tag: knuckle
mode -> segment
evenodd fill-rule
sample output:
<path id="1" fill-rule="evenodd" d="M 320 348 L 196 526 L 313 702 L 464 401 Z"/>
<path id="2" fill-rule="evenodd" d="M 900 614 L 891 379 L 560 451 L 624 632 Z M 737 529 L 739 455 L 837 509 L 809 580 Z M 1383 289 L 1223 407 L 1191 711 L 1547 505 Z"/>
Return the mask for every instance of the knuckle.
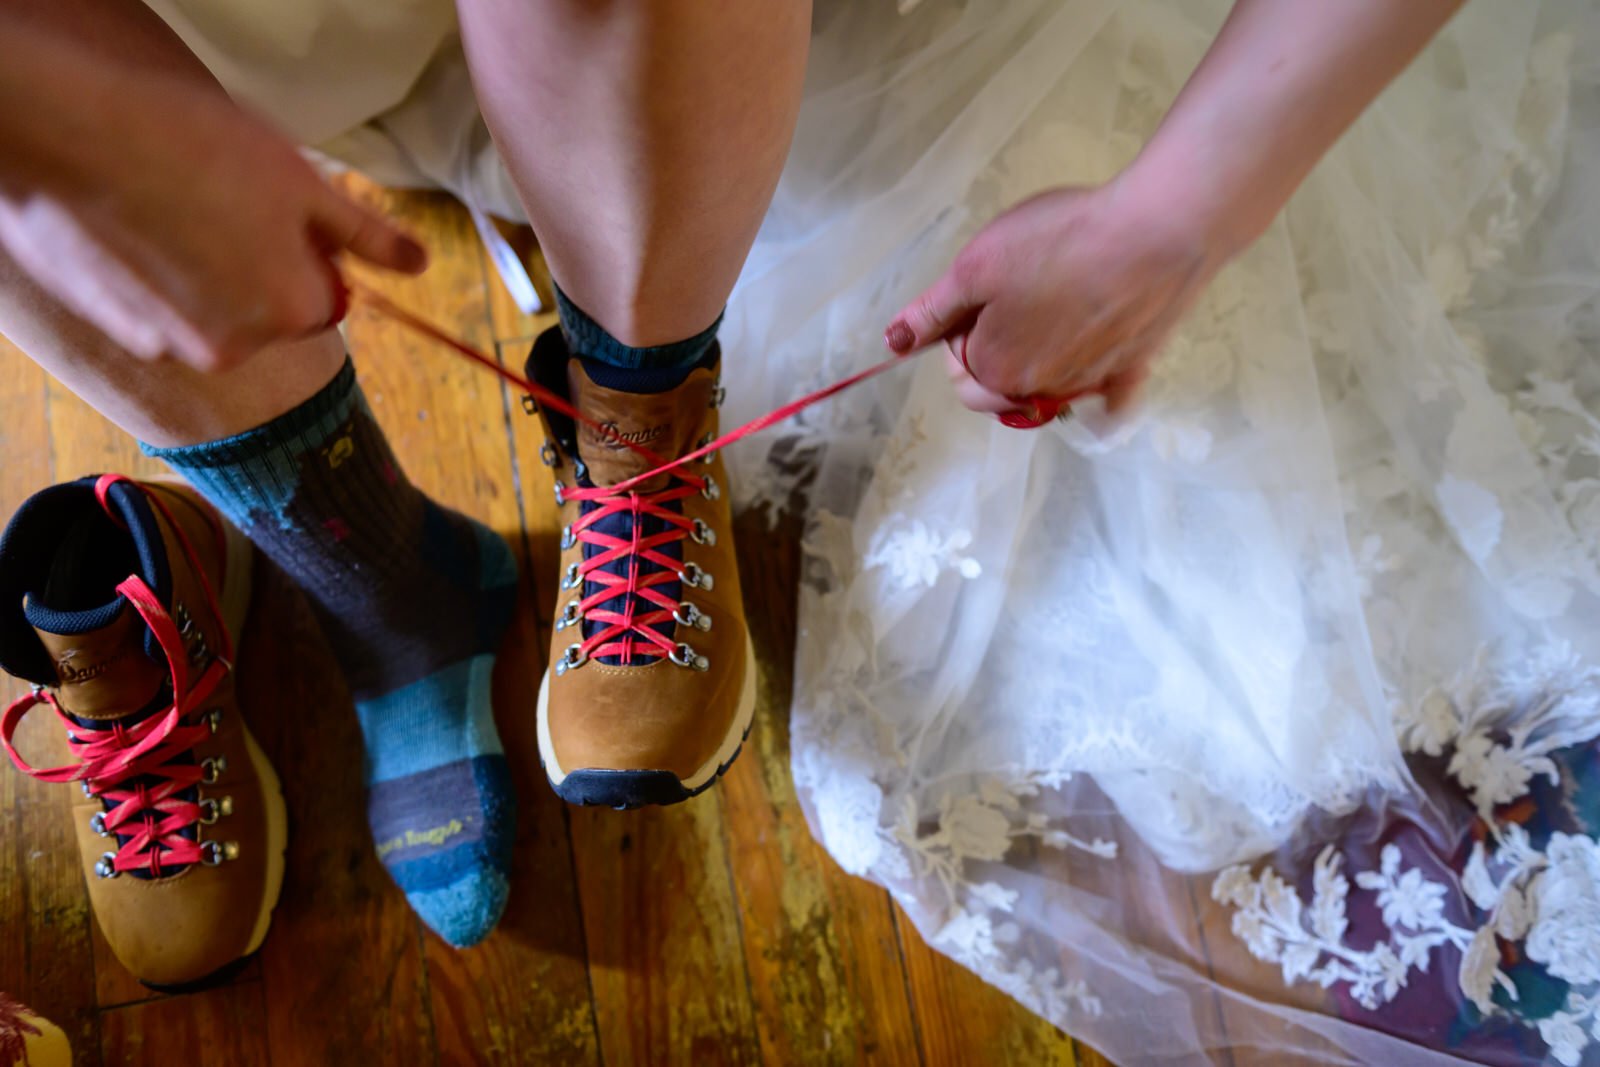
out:
<path id="1" fill-rule="evenodd" d="M 931 294 L 924 294 L 916 300 L 913 309 L 913 320 L 920 325 L 919 332 L 932 327 L 940 321 L 939 304 Z"/>
<path id="2" fill-rule="evenodd" d="M 974 288 L 986 272 L 989 257 L 987 252 L 979 245 L 974 244 L 966 247 L 959 252 L 952 263 L 951 276 L 963 289 Z"/>

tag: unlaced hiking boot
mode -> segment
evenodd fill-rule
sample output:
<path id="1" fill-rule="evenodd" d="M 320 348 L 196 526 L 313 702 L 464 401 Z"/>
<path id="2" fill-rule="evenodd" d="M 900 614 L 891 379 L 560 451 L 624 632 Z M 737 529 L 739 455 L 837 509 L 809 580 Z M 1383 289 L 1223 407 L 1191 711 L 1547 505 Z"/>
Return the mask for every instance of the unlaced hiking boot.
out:
<path id="1" fill-rule="evenodd" d="M 232 652 L 249 604 L 252 546 L 189 488 L 107 475 L 51 487 L 26 501 L 0 537 L 0 667 L 35 686 L 0 718 L 0 741 L 19 770 L 43 781 L 81 785 L 73 810 L 93 912 L 115 955 L 141 982 L 158 989 L 191 988 L 246 958 L 262 943 L 281 888 L 287 817 L 277 777 L 239 715 Z M 13 746 L 22 718 L 43 706 L 62 722 L 72 762 L 49 769 L 32 766 Z"/>
<path id="2" fill-rule="evenodd" d="M 528 375 L 610 430 L 609 435 L 528 402 L 541 415 L 546 435 L 541 457 L 553 470 L 564 529 L 550 663 L 538 699 L 538 736 L 543 765 L 556 792 L 571 803 L 627 808 L 681 801 L 707 788 L 735 758 L 751 723 L 755 699 L 754 669 L 735 558 L 724 467 L 717 455 L 632 486 L 623 485 L 657 465 L 618 442 L 630 441 L 671 460 L 715 439 L 721 395 L 716 351 L 693 370 L 662 372 L 664 389 L 641 392 L 638 370 L 613 378 L 614 368 L 570 356 L 557 329 L 540 337 L 528 361 Z"/>
<path id="3" fill-rule="evenodd" d="M 71 1067 L 72 1062 L 70 1046 L 65 1034 L 56 1026 L 0 992 L 0 1067 Z"/>

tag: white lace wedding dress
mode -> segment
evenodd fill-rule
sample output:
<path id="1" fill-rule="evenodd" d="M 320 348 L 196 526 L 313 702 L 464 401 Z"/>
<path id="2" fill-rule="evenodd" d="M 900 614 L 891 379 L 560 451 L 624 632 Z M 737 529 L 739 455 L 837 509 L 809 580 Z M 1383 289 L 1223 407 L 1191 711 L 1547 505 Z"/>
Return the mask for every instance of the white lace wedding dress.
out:
<path id="1" fill-rule="evenodd" d="M 1037 432 L 1012 431 L 957 407 L 935 356 L 876 379 L 729 456 L 746 495 L 786 504 L 801 489 L 809 520 L 792 734 L 794 774 L 815 833 L 844 869 L 887 885 L 933 945 L 1120 1062 L 1256 1061 L 1396 1064 L 1600 1059 L 1600 779 L 1589 744 L 1600 728 L 1600 19 L 1591 3 L 1479 3 L 1469 7 L 1321 165 L 1266 237 L 1218 279 L 1163 357 L 1141 412 L 1118 424 L 1091 410 Z M 1226 13 L 1222 2 L 820 2 L 808 95 L 789 171 L 733 302 L 724 335 L 734 417 L 751 416 L 882 358 L 881 329 L 987 218 L 1043 187 L 1108 179 L 1147 138 Z M 268 74 L 255 78 L 257 103 L 381 176 L 435 180 L 481 205 L 511 207 L 452 51 L 423 70 L 432 47 L 411 49 L 382 118 L 336 135 L 352 116 L 313 124 Z M 403 15 L 363 0 L 316 2 L 338 19 L 391 24 Z"/>

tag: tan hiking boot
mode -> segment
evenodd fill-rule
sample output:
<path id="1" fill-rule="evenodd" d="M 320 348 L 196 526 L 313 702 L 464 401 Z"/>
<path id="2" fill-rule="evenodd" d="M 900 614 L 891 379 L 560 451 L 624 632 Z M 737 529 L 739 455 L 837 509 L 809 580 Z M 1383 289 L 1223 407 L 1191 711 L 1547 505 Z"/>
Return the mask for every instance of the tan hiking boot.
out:
<path id="1" fill-rule="evenodd" d="M 67 1038 L 60 1028 L 0 992 L 0 1067 L 72 1067 L 71 1049 Z"/>
<path id="2" fill-rule="evenodd" d="M 180 485 L 140 483 L 111 475 L 51 487 L 26 501 L 0 538 L 0 667 L 35 686 L 34 693 L 12 704 L 0 722 L 0 740 L 18 768 L 39 780 L 82 785 L 73 812 L 93 912 L 115 955 L 137 978 L 156 989 L 188 988 L 241 961 L 262 943 L 281 888 L 287 817 L 277 777 L 240 717 L 232 659 L 249 601 L 252 547 L 193 491 Z M 62 722 L 73 761 L 50 770 L 32 766 L 13 746 L 14 735 L 25 714 L 49 705 Z"/>
<path id="3" fill-rule="evenodd" d="M 717 455 L 621 491 L 611 488 L 655 466 L 616 440 L 553 412 L 539 411 L 547 437 L 541 456 L 553 469 L 564 528 L 550 663 L 539 697 L 539 745 L 545 769 L 556 792 L 571 803 L 627 808 L 681 801 L 707 788 L 733 761 L 749 728 L 755 703 L 754 670 L 735 557 L 724 466 Z M 528 377 L 569 398 L 580 412 L 665 458 L 677 458 L 716 437 L 720 394 L 716 353 L 662 392 L 623 391 L 595 381 L 610 369 L 570 357 L 557 329 L 540 337 L 529 359 Z"/>

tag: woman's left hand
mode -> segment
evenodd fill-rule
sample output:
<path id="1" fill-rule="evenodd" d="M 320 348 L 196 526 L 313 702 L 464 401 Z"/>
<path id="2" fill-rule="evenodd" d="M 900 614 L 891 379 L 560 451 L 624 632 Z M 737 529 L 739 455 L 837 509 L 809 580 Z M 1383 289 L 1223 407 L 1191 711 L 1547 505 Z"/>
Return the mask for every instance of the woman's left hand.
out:
<path id="1" fill-rule="evenodd" d="M 1209 236 L 1200 221 L 1180 216 L 1174 205 L 1136 194 L 1114 182 L 1099 187 L 1057 189 L 1034 197 L 994 219 L 969 242 L 942 277 L 900 313 L 884 335 L 891 350 L 904 353 L 944 340 L 951 379 L 961 401 L 974 411 L 1036 418 L 1054 407 L 1041 401 L 1060 401 L 1086 394 L 1103 393 L 1112 412 L 1126 408 L 1136 397 L 1165 339 L 1230 254 L 1232 244 Z"/>

